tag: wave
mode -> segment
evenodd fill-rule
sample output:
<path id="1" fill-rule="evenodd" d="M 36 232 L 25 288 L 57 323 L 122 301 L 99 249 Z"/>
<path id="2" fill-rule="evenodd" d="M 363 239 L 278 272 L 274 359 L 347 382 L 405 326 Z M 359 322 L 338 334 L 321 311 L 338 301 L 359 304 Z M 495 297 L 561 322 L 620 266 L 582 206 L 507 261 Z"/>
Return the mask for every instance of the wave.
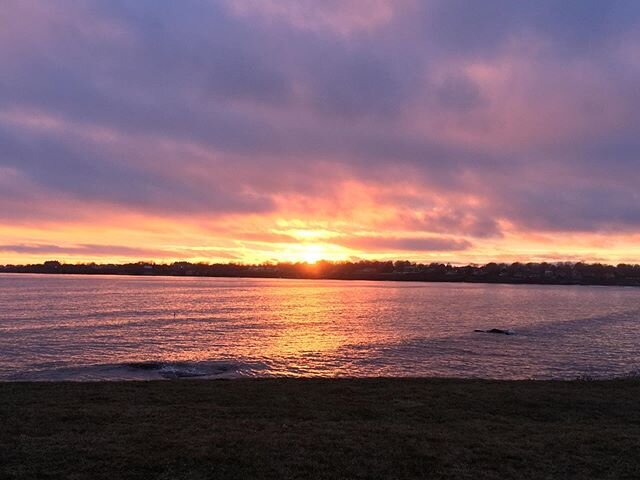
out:
<path id="1" fill-rule="evenodd" d="M 144 361 L 99 364 L 30 370 L 12 374 L 5 380 L 16 381 L 87 381 L 150 380 L 165 380 L 199 378 L 235 378 L 259 376 L 268 374 L 268 366 L 260 362 L 248 362 L 233 360 L 190 361 Z"/>

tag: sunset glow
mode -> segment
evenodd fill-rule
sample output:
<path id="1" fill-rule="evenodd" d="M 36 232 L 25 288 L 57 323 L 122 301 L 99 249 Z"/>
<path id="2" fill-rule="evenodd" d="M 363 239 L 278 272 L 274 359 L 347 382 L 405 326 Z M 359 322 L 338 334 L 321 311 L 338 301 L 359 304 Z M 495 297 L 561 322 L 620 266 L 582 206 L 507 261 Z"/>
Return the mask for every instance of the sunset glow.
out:
<path id="1" fill-rule="evenodd" d="M 423 262 L 482 263 L 492 261 L 541 261 L 640 262 L 639 94 L 640 8 L 635 2 L 562 2 L 534 7 L 534 3 L 391 0 L 337 2 L 224 0 L 205 2 L 47 2 L 7 0 L 0 18 L 0 227 L 0 264 L 41 262 L 52 259 L 69 262 L 187 261 L 256 263 L 285 261 L 314 263 L 320 260 L 405 259 Z"/>

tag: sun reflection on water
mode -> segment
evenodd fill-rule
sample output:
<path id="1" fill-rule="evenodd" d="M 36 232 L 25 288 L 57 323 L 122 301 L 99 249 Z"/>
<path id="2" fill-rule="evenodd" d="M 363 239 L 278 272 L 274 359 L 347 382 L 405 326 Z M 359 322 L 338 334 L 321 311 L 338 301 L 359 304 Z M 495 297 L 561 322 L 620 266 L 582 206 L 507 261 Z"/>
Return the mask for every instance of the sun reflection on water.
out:
<path id="1" fill-rule="evenodd" d="M 0 278 L 0 331 L 0 380 L 22 372 L 43 372 L 39 378 L 144 378 L 155 375 L 248 375 L 341 375 L 356 376 L 391 375 L 484 376 L 495 378 L 563 378 L 584 374 L 625 372 L 640 364 L 640 299 L 633 289 L 609 288 L 472 285 L 253 279 L 5 276 Z M 512 328 L 519 334 L 505 338 L 474 333 L 474 328 Z"/>

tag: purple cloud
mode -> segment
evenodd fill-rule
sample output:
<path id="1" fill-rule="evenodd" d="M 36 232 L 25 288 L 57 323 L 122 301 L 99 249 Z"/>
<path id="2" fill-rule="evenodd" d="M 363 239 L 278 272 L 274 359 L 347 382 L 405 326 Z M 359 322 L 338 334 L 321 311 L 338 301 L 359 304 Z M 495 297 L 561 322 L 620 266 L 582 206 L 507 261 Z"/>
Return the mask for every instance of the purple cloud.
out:
<path id="1" fill-rule="evenodd" d="M 469 242 L 464 240 L 459 240 L 448 238 L 429 238 L 411 237 L 403 238 L 393 237 L 353 236 L 348 238 L 332 240 L 334 243 L 351 248 L 367 251 L 378 252 L 385 252 L 408 251 L 428 253 L 433 252 L 460 251 L 468 249 L 473 245 Z"/>
<path id="2" fill-rule="evenodd" d="M 505 224 L 526 231 L 637 233 L 640 229 L 640 211 L 638 205 L 640 81 L 640 4 L 633 1 L 470 1 L 454 0 L 309 3 L 313 15 L 289 2 L 187 1 L 36 2 L 9 0 L 2 5 L 10 25 L 0 33 L 0 158 L 0 201 L 7 207 L 0 217 L 8 229 L 16 218 L 38 221 L 44 216 L 81 217 L 80 209 L 66 209 L 66 215 L 46 212 L 73 202 L 99 210 L 113 208 L 176 218 L 198 216 L 215 220 L 223 216 L 299 215 L 300 206 L 337 202 L 348 182 L 399 194 L 377 196 L 380 208 L 394 208 L 398 214 L 397 231 L 368 242 L 359 237 L 344 241 L 363 249 L 468 250 L 477 239 L 500 238 Z M 292 197 L 299 202 L 287 204 L 281 199 Z"/>

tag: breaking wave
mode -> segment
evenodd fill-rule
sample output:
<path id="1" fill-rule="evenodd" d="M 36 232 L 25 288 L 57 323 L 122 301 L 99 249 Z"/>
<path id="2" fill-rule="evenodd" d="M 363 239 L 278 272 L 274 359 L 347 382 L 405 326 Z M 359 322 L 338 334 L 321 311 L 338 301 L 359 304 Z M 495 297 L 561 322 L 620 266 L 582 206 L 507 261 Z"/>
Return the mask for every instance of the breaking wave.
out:
<path id="1" fill-rule="evenodd" d="M 198 378 L 232 378 L 251 377 L 261 375 L 267 370 L 267 365 L 260 362 L 245 362 L 229 360 L 211 361 L 157 361 L 141 361 L 71 367 L 37 369 L 13 375 L 9 380 L 18 381 L 73 381 L 136 380 L 162 380 Z"/>

